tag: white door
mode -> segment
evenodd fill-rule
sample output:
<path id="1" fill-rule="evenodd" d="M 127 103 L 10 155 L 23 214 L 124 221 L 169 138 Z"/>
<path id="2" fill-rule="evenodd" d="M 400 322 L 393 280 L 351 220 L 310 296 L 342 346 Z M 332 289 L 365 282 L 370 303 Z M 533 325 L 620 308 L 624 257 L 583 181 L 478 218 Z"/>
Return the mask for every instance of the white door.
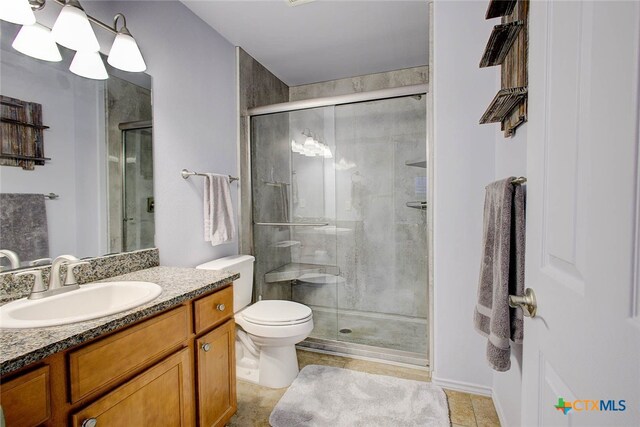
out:
<path id="1" fill-rule="evenodd" d="M 535 291 L 538 304 L 538 317 L 526 320 L 523 364 L 522 426 L 640 426 L 640 272 L 638 228 L 640 189 L 638 178 L 640 2 L 531 1 L 530 17 L 529 98 L 528 150 L 526 285 Z M 563 405 L 574 403 L 570 410 L 558 410 Z"/>

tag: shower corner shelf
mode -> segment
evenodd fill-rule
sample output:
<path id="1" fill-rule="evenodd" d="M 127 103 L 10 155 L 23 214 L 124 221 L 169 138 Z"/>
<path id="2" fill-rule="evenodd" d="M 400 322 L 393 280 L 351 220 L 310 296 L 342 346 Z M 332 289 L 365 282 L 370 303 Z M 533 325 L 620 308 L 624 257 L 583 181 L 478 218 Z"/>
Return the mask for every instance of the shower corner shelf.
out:
<path id="1" fill-rule="evenodd" d="M 416 160 L 406 161 L 405 164 L 406 166 L 410 166 L 414 167 L 427 168 L 426 159 L 418 159 L 420 160 Z"/>
<path id="2" fill-rule="evenodd" d="M 336 275 L 340 273 L 339 267 L 330 265 L 313 264 L 303 263 L 289 263 L 270 271 L 265 274 L 265 283 L 273 283 L 297 280 L 301 275 L 312 273 L 320 273 Z"/>

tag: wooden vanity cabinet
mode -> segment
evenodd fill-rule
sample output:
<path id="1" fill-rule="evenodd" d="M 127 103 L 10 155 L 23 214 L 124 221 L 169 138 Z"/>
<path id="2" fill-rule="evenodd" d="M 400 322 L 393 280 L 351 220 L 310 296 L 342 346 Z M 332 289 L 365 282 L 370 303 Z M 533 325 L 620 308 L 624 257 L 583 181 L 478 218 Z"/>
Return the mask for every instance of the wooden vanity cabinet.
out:
<path id="1" fill-rule="evenodd" d="M 237 407 L 235 369 L 235 324 L 233 320 L 229 320 L 224 324 L 207 333 L 196 340 L 197 393 L 198 397 L 198 418 L 200 426 L 223 426 L 228 419 L 236 412 Z"/>
<path id="2" fill-rule="evenodd" d="M 190 350 L 186 348 L 170 356 L 138 376 L 122 385 L 101 398 L 72 415 L 72 427 L 84 427 L 95 422 L 97 426 L 121 426 L 188 427 L 193 425 L 193 401 Z"/>
<path id="3" fill-rule="evenodd" d="M 232 317 L 233 309 L 232 288 L 229 286 L 201 297 L 82 345 L 51 356 L 40 362 L 2 379 L 2 406 L 8 427 L 53 426 L 69 425 L 74 427 L 99 426 L 196 426 L 223 426 L 237 410 L 235 366 L 235 324 Z"/>
<path id="4" fill-rule="evenodd" d="M 39 425 L 47 422 L 50 418 L 50 397 L 49 366 L 44 366 L 33 370 L 32 370 L 8 381 L 2 383 L 0 390 L 0 405 L 2 405 L 7 427 L 23 427 Z"/>

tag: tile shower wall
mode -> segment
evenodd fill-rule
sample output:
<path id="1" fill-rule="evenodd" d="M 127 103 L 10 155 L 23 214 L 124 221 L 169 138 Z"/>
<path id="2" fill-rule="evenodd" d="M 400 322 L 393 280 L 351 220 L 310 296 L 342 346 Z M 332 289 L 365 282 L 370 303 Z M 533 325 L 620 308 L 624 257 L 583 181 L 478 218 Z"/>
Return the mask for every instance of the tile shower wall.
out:
<path id="1" fill-rule="evenodd" d="M 138 86 L 113 76 L 107 82 L 107 107 L 108 187 L 108 217 L 109 251 L 114 252 L 119 252 L 123 250 L 123 243 L 122 188 L 123 184 L 122 175 L 122 133 L 118 126 L 122 123 L 152 119 L 151 93 L 149 89 Z M 145 185 L 152 187 L 154 181 L 148 180 Z"/>
<path id="2" fill-rule="evenodd" d="M 329 81 L 291 87 L 289 91 L 289 101 L 295 101 L 316 98 L 370 91 L 404 86 L 422 84 L 428 81 L 428 66 L 420 66 L 411 68 L 396 70 Z"/>
<path id="3" fill-rule="evenodd" d="M 281 81 L 242 49 L 237 47 L 240 124 L 240 172 L 241 200 L 240 231 L 240 253 L 257 255 L 254 267 L 254 292 L 266 299 L 290 299 L 290 290 L 285 285 L 265 285 L 264 274 L 291 261 L 290 251 L 285 247 L 278 246 L 277 243 L 290 240 L 290 228 L 272 227 L 262 227 L 259 234 L 246 232 L 253 229 L 253 221 L 273 222 L 286 220 L 285 213 L 289 210 L 276 201 L 281 200 L 280 187 L 267 184 L 263 181 L 276 181 L 289 183 L 290 170 L 288 152 L 288 128 L 287 118 L 273 116 L 265 118 L 266 122 L 258 123 L 260 138 L 252 142 L 253 154 L 265 159 L 258 168 L 251 169 L 251 151 L 249 147 L 249 136 L 246 113 L 249 108 L 288 101 L 289 87 Z"/>
<path id="4" fill-rule="evenodd" d="M 260 159 L 254 162 L 252 170 L 253 202 L 253 222 L 258 223 L 279 223 L 288 222 L 290 210 L 287 193 L 291 175 L 289 147 L 288 113 L 265 116 L 252 121 L 252 136 L 251 147 L 253 159 Z M 291 249 L 282 243 L 291 240 L 290 227 L 254 225 L 254 248 L 256 259 L 254 266 L 255 276 L 255 291 L 264 299 L 290 299 L 290 288 L 287 283 L 265 283 L 265 273 L 291 262 Z"/>

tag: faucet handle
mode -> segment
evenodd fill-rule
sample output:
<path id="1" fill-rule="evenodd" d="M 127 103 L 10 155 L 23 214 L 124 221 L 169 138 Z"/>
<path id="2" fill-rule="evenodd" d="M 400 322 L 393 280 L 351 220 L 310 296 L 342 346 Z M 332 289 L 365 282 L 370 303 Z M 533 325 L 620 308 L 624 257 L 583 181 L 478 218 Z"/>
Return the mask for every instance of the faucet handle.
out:
<path id="1" fill-rule="evenodd" d="M 77 285 L 77 281 L 75 277 L 75 275 L 73 271 L 73 268 L 80 265 L 89 265 L 91 264 L 87 261 L 81 261 L 77 262 L 74 262 L 68 263 L 64 286 L 70 286 Z"/>
<path id="2" fill-rule="evenodd" d="M 37 293 L 44 292 L 46 289 L 43 283 L 42 276 L 42 270 L 27 270 L 29 271 L 20 272 L 13 275 L 16 277 L 20 277 L 30 275 L 34 276 L 34 284 L 31 290 L 30 299 L 32 294 Z"/>

